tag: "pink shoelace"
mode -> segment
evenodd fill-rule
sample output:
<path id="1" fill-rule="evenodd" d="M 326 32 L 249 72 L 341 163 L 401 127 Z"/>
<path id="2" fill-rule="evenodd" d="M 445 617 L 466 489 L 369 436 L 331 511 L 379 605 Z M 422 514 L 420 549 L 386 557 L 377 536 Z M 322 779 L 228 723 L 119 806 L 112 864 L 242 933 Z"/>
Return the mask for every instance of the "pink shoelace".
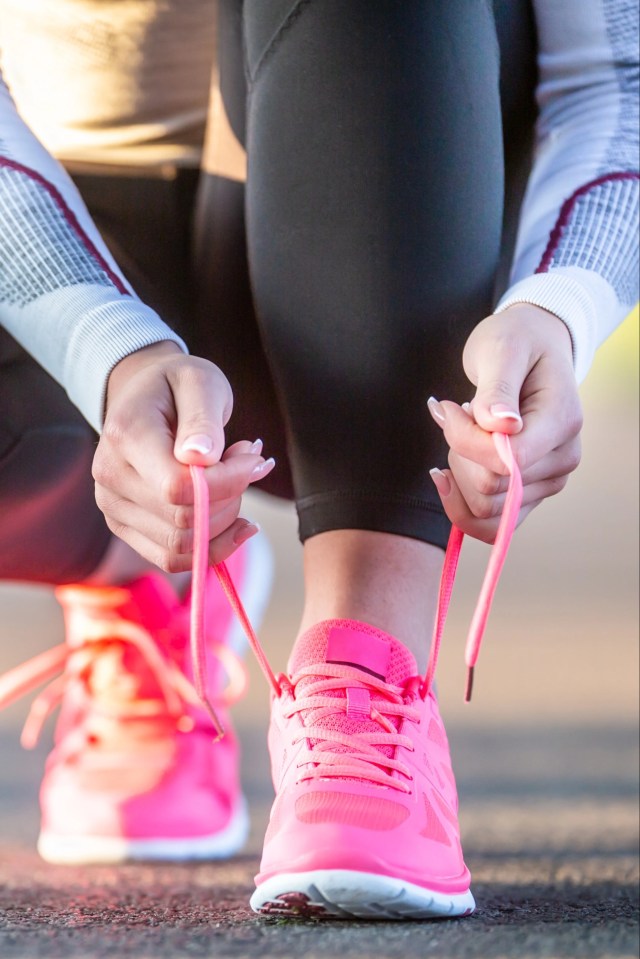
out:
<path id="1" fill-rule="evenodd" d="M 497 452 L 509 473 L 509 483 L 501 518 L 468 634 L 465 651 L 465 660 L 467 667 L 467 677 L 464 699 L 469 703 L 472 693 L 474 672 L 495 592 L 517 522 L 522 501 L 523 487 L 520 472 L 514 457 L 508 435 L 496 432 L 492 436 Z M 434 679 L 438 656 L 464 536 L 462 531 L 453 526 L 449 537 L 440 584 L 437 612 L 429 661 L 421 692 L 426 695 Z"/>
<path id="2" fill-rule="evenodd" d="M 467 677 L 464 699 L 468 702 L 471 698 L 474 672 L 494 596 L 517 521 L 522 501 L 523 488 L 520 472 L 515 460 L 508 435 L 496 432 L 492 434 L 496 449 L 509 474 L 509 483 L 501 518 L 470 627 L 465 650 Z M 203 699 L 220 736 L 223 731 L 212 707 L 206 702 L 203 645 L 201 637 L 204 599 L 204 585 L 208 563 L 208 491 L 202 467 L 190 466 L 195 495 L 195 533 L 193 579 L 192 628 L 191 634 L 193 662 L 199 664 L 195 670 L 196 690 Z M 447 547 L 440 584 L 436 619 L 427 670 L 419 686 L 420 695 L 425 698 L 433 683 L 442 638 L 464 536 L 462 531 L 453 525 Z M 224 563 L 219 563 L 214 569 L 230 604 L 244 630 L 250 645 L 273 692 L 280 697 L 286 676 L 276 678 L 248 618 Z M 383 725 L 387 724 L 389 734 L 398 737 L 392 724 L 378 713 L 375 718 Z M 345 676 L 337 676 L 333 686 L 345 686 Z M 328 741 L 330 737 L 324 729 L 321 738 Z M 328 708 L 335 709 L 335 702 L 323 704 Z M 308 707 L 308 703 L 299 705 L 301 709 Z M 349 673 L 349 684 L 355 681 Z"/>
<path id="3" fill-rule="evenodd" d="M 311 665 L 296 673 L 295 683 L 286 680 L 294 696 L 286 714 L 288 719 L 296 713 L 302 714 L 303 725 L 293 739 L 293 744 L 307 740 L 307 748 L 297 757 L 297 767 L 303 770 L 298 780 L 338 778 L 353 778 L 381 784 L 408 793 L 411 774 L 408 766 L 394 755 L 398 746 L 414 749 L 411 738 L 397 732 L 402 720 L 419 721 L 420 713 L 411 703 L 411 697 L 418 689 L 419 681 L 415 676 L 413 689 L 392 685 L 369 674 L 364 680 L 362 670 L 344 665 L 323 663 L 320 667 Z M 336 714 L 343 716 L 357 713 L 366 724 L 363 730 L 348 732 L 325 725 L 322 721 Z M 301 690 L 296 687 L 306 679 L 314 680 Z M 344 692 L 346 687 L 346 697 L 332 695 L 333 690 Z M 393 771 L 400 772 L 406 779 L 392 778 Z M 317 676 L 320 668 L 323 676 Z"/>
<path id="4" fill-rule="evenodd" d="M 65 642 L 42 653 L 4 674 L 0 679 L 0 708 L 7 706 L 44 683 L 48 683 L 31 705 L 21 736 L 21 743 L 26 748 L 34 748 L 46 719 L 61 701 L 68 683 L 73 682 L 85 687 L 96 660 L 102 655 L 105 643 L 117 642 L 135 647 L 157 682 L 161 696 L 152 714 L 158 716 L 165 715 L 178 722 L 184 718 L 185 705 L 200 706 L 200 698 L 177 664 L 165 658 L 149 634 L 135 623 L 117 620 L 104 622 L 88 619 L 84 627 L 82 644 L 73 649 Z M 231 654 L 225 658 L 225 665 L 233 680 L 222 701 L 235 701 L 243 684 L 243 666 L 231 663 Z M 125 706 L 127 719 L 148 719 L 151 715 L 149 703 L 144 703 L 138 711 L 134 702 Z M 113 707 L 114 713 L 125 719 L 122 704 Z M 109 711 L 108 701 L 103 698 L 100 709 Z"/>
<path id="5" fill-rule="evenodd" d="M 190 466 L 194 491 L 195 518 L 190 638 L 194 678 L 193 686 L 174 664 L 166 660 L 145 630 L 131 623 L 109 624 L 109 637 L 135 645 L 156 677 L 170 715 L 179 719 L 186 704 L 200 704 L 210 717 L 218 739 L 225 733 L 207 690 L 205 618 L 206 580 L 209 566 L 208 549 L 209 494 L 202 467 Z M 0 709 L 8 705 L 49 680 L 49 684 L 32 704 L 21 739 L 26 748 L 34 746 L 46 718 L 63 697 L 65 685 L 72 678 L 78 679 L 106 637 L 104 628 L 88 626 L 87 645 L 80 650 L 71 650 L 63 643 L 37 656 L 0 677 Z M 467 640 L 465 658 L 468 669 L 465 700 L 471 697 L 473 675 L 493 598 L 517 520 L 522 498 L 522 482 L 507 435 L 494 432 L 493 437 L 499 455 L 510 473 L 510 480 L 501 519 Z M 451 532 L 443 566 L 431 652 L 426 673 L 418 688 L 420 695 L 425 698 L 432 685 L 464 534 L 454 526 Z M 225 595 L 240 623 L 270 687 L 278 697 L 289 682 L 286 676 L 276 677 L 254 631 L 225 564 L 221 562 L 213 567 Z M 374 707 L 370 715 L 386 732 L 387 738 L 363 733 L 358 743 L 359 752 L 349 758 L 349 768 L 366 765 L 370 779 L 371 759 L 391 771 L 397 767 L 397 760 L 382 761 L 376 745 L 403 745 L 393 723 Z M 321 696 L 325 691 L 347 685 L 357 687 L 360 679 L 338 668 L 334 675 L 325 677 L 305 692 L 295 711 L 312 708 L 316 719 L 323 714 L 317 710 L 336 710 L 336 699 Z M 384 707 L 384 712 L 400 718 L 410 708 L 402 702 L 401 690 L 383 683 L 379 691 L 389 700 Z M 332 775 L 346 775 L 339 754 L 326 751 L 322 761 L 333 767 Z M 351 736 L 322 728 L 323 741 L 353 745 Z M 237 690 L 224 696 L 225 704 L 237 698 Z M 228 673 L 233 673 L 233 663 L 225 663 Z M 381 772 L 382 782 L 389 777 Z"/>

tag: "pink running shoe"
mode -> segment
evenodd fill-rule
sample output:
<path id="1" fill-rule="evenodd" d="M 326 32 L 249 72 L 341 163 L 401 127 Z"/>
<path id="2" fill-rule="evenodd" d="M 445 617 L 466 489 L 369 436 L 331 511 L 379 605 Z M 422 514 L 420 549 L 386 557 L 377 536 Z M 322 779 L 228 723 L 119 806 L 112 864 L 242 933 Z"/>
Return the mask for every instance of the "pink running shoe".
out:
<path id="1" fill-rule="evenodd" d="M 395 638 L 363 623 L 346 620 L 332 620 L 319 623 L 296 642 L 287 677 L 278 677 L 282 694 L 273 700 L 269 741 L 276 796 L 266 837 L 262 862 L 251 906 L 262 914 L 402 919 L 462 916 L 473 911 L 475 903 L 469 888 L 470 876 L 462 857 L 457 819 L 457 795 L 445 732 L 433 692 L 423 695 L 414 656 Z"/>
<path id="2" fill-rule="evenodd" d="M 437 660 L 463 538 L 462 532 L 453 526 L 445 558 L 427 675 L 419 677 L 413 655 L 395 638 L 364 623 L 341 619 L 321 622 L 297 640 L 286 676 L 274 677 L 254 636 L 247 633 L 273 691 L 269 742 L 276 795 L 266 836 L 262 861 L 251 906 L 265 915 L 419 919 L 468 915 L 475 907 L 460 844 L 457 816 L 458 801 L 446 737 L 433 688 Z M 494 433 L 495 446 L 511 476 L 501 520 L 470 629 L 465 654 L 468 670 L 465 698 L 470 699 L 474 671 L 498 579 L 518 517 L 522 496 L 522 481 L 507 437 Z"/>
<path id="3" fill-rule="evenodd" d="M 119 862 L 128 859 L 186 860 L 230 857 L 244 845 L 248 829 L 247 807 L 239 784 L 239 749 L 225 709 L 243 693 L 247 676 L 238 654 L 245 641 L 213 570 L 206 577 L 206 610 L 203 628 L 208 695 L 224 722 L 226 736 L 214 745 L 215 729 L 192 685 L 194 669 L 189 641 L 190 600 L 180 601 L 164 577 L 149 574 L 124 588 L 61 587 L 56 592 L 65 614 L 66 642 L 0 678 L 0 705 L 4 705 L 62 671 L 34 702 L 22 736 L 24 746 L 33 746 L 46 715 L 61 701 L 61 711 L 40 794 L 42 819 L 38 848 L 44 859 L 57 863 Z M 267 600 L 271 576 L 270 552 L 263 537 L 255 537 L 235 553 L 227 564 L 248 599 L 252 617 L 259 620 Z"/>

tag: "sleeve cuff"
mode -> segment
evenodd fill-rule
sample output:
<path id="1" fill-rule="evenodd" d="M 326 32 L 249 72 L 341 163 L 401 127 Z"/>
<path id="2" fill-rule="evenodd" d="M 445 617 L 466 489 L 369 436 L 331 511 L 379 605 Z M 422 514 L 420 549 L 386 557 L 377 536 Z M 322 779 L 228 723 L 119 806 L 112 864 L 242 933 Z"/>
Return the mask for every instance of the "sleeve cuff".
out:
<path id="1" fill-rule="evenodd" d="M 598 331 L 598 315 L 601 309 L 618 312 L 615 295 L 609 286 L 600 278 L 578 268 L 561 268 L 549 272 L 532 275 L 514 284 L 503 296 L 495 309 L 496 314 L 517 303 L 530 303 L 556 315 L 567 326 L 572 342 L 574 367 L 576 378 L 580 383 L 589 371 L 599 342 Z"/>
<path id="2" fill-rule="evenodd" d="M 100 433 L 103 422 L 108 378 L 113 368 L 121 359 L 147 346 L 164 341 L 175 342 L 186 355 L 188 350 L 185 344 L 158 316 L 153 310 L 135 299 L 126 298 L 101 304 L 86 312 L 76 330 L 66 352 L 64 380 L 69 397 L 92 426 Z"/>

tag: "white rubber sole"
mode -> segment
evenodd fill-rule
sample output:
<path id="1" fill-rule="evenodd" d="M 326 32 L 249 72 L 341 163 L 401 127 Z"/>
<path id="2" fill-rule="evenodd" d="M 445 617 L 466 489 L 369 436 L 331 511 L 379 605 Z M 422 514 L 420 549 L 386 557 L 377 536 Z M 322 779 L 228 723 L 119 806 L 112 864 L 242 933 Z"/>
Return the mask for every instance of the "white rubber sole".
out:
<path id="1" fill-rule="evenodd" d="M 231 857 L 243 847 L 247 839 L 249 830 L 249 820 L 246 802 L 243 797 L 229 824 L 224 830 L 208 836 L 177 838 L 162 838 L 135 840 L 117 837 L 83 836 L 62 836 L 41 831 L 37 846 L 40 856 L 47 862 L 66 865 L 101 864 L 112 864 L 127 861 L 168 861 L 181 862 L 199 860 L 213 860 Z"/>
<path id="2" fill-rule="evenodd" d="M 468 915 L 475 910 L 475 901 L 470 891 L 449 895 L 427 889 L 405 881 L 379 875 L 347 870 L 318 870 L 302 873 L 280 874 L 259 885 L 249 901 L 253 910 L 264 915 L 273 917 L 393 919 L 401 920 L 412 919 L 451 918 Z"/>

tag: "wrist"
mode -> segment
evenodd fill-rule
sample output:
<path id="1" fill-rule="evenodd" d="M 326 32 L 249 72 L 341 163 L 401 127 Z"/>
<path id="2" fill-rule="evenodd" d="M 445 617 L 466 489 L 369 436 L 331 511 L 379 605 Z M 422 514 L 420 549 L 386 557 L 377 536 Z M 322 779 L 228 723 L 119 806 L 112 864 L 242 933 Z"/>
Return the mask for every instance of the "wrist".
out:
<path id="1" fill-rule="evenodd" d="M 569 329 L 563 320 L 556 314 L 542 307 L 530 303 L 520 302 L 511 305 L 496 315 L 512 319 L 521 328 L 525 326 L 532 339 L 533 343 L 541 353 L 547 353 L 551 350 L 558 355 L 564 355 L 573 367 L 573 343 Z"/>

